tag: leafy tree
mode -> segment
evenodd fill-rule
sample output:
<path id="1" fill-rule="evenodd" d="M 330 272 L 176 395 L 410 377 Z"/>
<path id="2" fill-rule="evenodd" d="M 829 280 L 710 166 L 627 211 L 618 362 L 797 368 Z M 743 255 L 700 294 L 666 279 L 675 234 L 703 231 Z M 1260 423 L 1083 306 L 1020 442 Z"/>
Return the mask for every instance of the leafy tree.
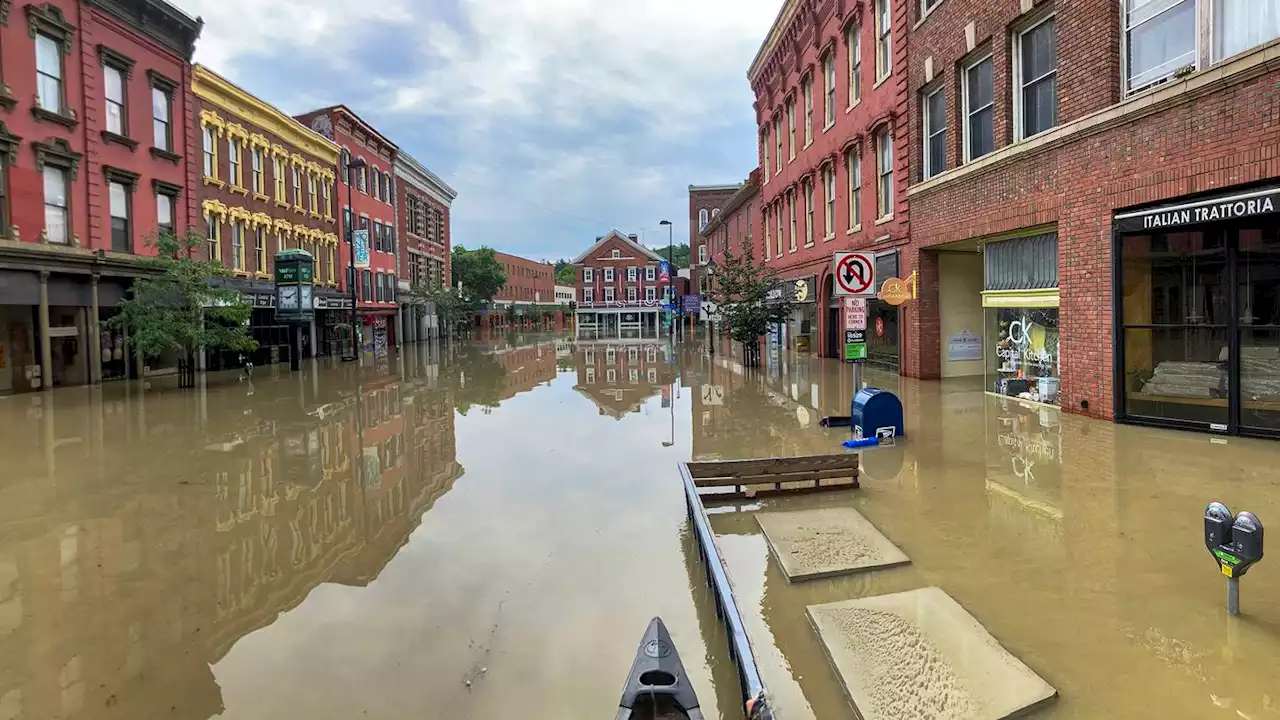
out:
<path id="1" fill-rule="evenodd" d="M 690 267 L 690 250 L 688 245 L 683 243 L 670 246 L 671 255 L 670 256 L 673 266 L 677 269 Z M 668 246 L 662 246 L 651 249 L 663 259 L 668 259 Z"/>
<path id="2" fill-rule="evenodd" d="M 198 349 L 252 351 L 258 347 L 247 325 L 253 307 L 245 302 L 240 293 L 216 282 L 232 273 L 216 260 L 197 258 L 195 251 L 207 242 L 199 233 L 189 232 L 181 237 L 164 231 L 147 241 L 156 249 L 157 257 L 141 259 L 141 263 L 157 271 L 157 275 L 136 280 L 128 297 L 121 302 L 119 314 L 108 321 L 108 327 L 127 327 L 131 344 L 146 358 L 155 358 L 166 352 L 175 352 L 190 361 Z"/>
<path id="3" fill-rule="evenodd" d="M 420 305 L 432 303 L 443 327 L 451 334 L 462 324 L 466 323 L 476 310 L 476 305 L 465 297 L 454 287 L 422 282 L 410 288 L 411 302 Z"/>
<path id="4" fill-rule="evenodd" d="M 469 300 L 479 302 L 489 302 L 506 284 L 507 279 L 504 267 L 496 258 L 493 250 L 485 246 L 475 250 L 468 250 L 461 245 L 454 245 L 452 252 L 452 284 L 456 287 L 461 284 L 460 293 Z"/>
<path id="5" fill-rule="evenodd" d="M 754 262 L 752 249 L 748 247 L 743 255 L 737 255 L 726 249 L 723 262 L 719 263 L 710 281 L 710 294 L 729 329 L 732 340 L 741 343 L 746 364 L 753 366 L 759 363 L 758 340 L 767 333 L 771 324 L 784 322 L 791 312 L 794 296 L 786 291 L 774 269 L 757 266 Z"/>
<path id="6" fill-rule="evenodd" d="M 578 269 L 576 265 L 571 264 L 566 260 L 557 260 L 555 266 L 555 280 L 556 284 L 572 286 L 577 285 Z"/>

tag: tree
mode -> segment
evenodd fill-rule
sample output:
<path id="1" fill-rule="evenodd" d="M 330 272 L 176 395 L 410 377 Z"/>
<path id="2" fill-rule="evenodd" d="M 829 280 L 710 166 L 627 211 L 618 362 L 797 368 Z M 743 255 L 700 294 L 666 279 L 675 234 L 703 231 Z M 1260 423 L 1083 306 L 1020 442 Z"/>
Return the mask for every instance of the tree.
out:
<path id="1" fill-rule="evenodd" d="M 567 260 L 562 259 L 555 262 L 555 280 L 556 284 L 573 286 L 577 285 L 578 267 L 572 264 Z"/>
<path id="2" fill-rule="evenodd" d="M 419 305 L 433 304 L 442 326 L 451 334 L 461 324 L 465 323 L 476 311 L 474 304 L 465 298 L 455 287 L 420 282 L 409 289 L 412 303 Z"/>
<path id="3" fill-rule="evenodd" d="M 466 299 L 477 302 L 489 302 L 505 286 L 507 279 L 503 265 L 497 260 L 493 250 L 487 247 L 482 247 L 476 250 L 468 250 L 460 245 L 454 245 L 452 252 L 452 284 L 456 287 L 461 284 L 460 292 Z"/>
<path id="4" fill-rule="evenodd" d="M 774 269 L 755 266 L 751 247 L 747 247 L 745 254 L 736 256 L 730 249 L 725 251 L 723 262 L 717 264 L 709 282 L 711 299 L 716 303 L 719 312 L 729 328 L 731 339 L 742 344 L 745 364 L 749 366 L 759 366 L 758 340 L 768 332 L 770 324 L 785 322 L 791 311 L 795 295 L 786 292 Z"/>
<path id="5" fill-rule="evenodd" d="M 683 243 L 670 246 L 670 258 L 673 266 L 677 269 L 690 267 L 690 249 L 688 245 Z M 663 246 L 651 249 L 663 259 L 668 259 L 668 246 Z"/>
<path id="6" fill-rule="evenodd" d="M 119 314 L 108 321 L 109 328 L 127 327 L 130 343 L 146 358 L 155 358 L 166 352 L 175 352 L 191 363 L 198 349 L 252 351 L 258 347 L 247 325 L 253 309 L 237 291 L 220 284 L 218 279 L 230 276 L 231 272 L 216 260 L 196 258 L 195 251 L 207 242 L 199 233 L 189 232 L 181 237 L 164 231 L 147 241 L 156 248 L 157 256 L 139 261 L 156 271 L 156 275 L 136 280 L 128 297 L 121 302 Z"/>

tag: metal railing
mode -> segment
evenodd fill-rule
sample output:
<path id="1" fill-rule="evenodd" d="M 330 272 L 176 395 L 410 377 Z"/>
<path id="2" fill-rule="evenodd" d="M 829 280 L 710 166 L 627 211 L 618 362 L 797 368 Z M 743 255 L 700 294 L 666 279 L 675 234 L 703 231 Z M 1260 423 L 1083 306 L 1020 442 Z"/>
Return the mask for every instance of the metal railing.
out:
<path id="1" fill-rule="evenodd" d="M 706 579 L 714 597 L 717 615 L 725 627 L 731 661 L 738 674 L 742 698 L 749 720 L 771 720 L 773 716 L 739 610 L 705 510 L 687 464 L 683 462 L 679 464 L 690 521 L 693 525 L 698 548 L 706 570 Z"/>

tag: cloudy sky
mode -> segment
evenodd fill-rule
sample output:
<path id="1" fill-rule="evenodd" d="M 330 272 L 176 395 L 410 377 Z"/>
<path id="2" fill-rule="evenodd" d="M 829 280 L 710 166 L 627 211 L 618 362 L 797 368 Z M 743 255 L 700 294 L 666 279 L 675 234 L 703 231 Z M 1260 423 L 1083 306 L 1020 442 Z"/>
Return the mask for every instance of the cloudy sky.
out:
<path id="1" fill-rule="evenodd" d="M 196 58 L 290 114 L 343 102 L 451 184 L 460 194 L 453 207 L 453 241 L 471 247 L 484 245 L 538 259 L 573 257 L 610 228 L 642 234 L 650 246 L 666 242 L 658 220 L 672 219 L 677 240 L 688 237 L 687 185 L 740 182 L 755 165 L 755 125 L 746 71 L 781 4 L 781 0 L 271 0 L 175 0 L 185 10 L 206 20 Z"/>

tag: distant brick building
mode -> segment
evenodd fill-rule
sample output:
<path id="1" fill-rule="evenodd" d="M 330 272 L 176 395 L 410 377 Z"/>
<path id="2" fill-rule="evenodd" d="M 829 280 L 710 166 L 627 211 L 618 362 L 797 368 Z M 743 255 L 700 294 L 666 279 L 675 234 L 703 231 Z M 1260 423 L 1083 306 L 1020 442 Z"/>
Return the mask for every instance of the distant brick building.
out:
<path id="1" fill-rule="evenodd" d="M 676 278 L 673 270 L 669 278 L 662 277 L 659 265 L 663 258 L 640 242 L 637 235 L 624 235 L 616 230 L 595 239 L 595 243 L 572 262 L 578 267 L 576 324 L 578 335 L 590 337 L 628 338 L 657 337 L 660 333 L 664 291 Z"/>
<path id="2" fill-rule="evenodd" d="M 398 289 L 401 305 L 401 324 L 405 341 L 414 341 L 436 336 L 440 330 L 434 307 L 419 307 L 413 304 L 408 294 L 411 289 L 421 286 L 432 287 L 448 286 L 451 282 L 451 252 L 450 209 L 457 192 L 408 153 L 399 152 L 395 162 L 397 223 L 399 228 L 399 266 Z"/>
<path id="3" fill-rule="evenodd" d="M 563 322 L 563 313 L 550 307 L 556 305 L 555 292 L 554 265 L 544 261 L 536 261 L 506 253 L 495 251 L 495 257 L 503 266 L 506 276 L 506 284 L 493 298 L 491 311 L 483 314 L 481 323 L 491 327 L 512 327 L 549 329 L 560 326 Z"/>

